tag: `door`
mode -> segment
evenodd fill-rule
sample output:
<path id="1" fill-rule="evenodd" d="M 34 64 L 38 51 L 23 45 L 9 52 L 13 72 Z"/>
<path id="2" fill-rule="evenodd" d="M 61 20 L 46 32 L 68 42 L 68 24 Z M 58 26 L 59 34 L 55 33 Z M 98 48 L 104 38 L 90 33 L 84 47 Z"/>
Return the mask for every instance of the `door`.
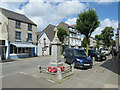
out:
<path id="1" fill-rule="evenodd" d="M 29 48 L 28 51 L 29 51 L 28 54 L 29 52 L 29 57 L 32 57 L 32 48 Z"/>
<path id="2" fill-rule="evenodd" d="M 2 60 L 6 59 L 6 47 L 4 46 L 2 46 Z"/>

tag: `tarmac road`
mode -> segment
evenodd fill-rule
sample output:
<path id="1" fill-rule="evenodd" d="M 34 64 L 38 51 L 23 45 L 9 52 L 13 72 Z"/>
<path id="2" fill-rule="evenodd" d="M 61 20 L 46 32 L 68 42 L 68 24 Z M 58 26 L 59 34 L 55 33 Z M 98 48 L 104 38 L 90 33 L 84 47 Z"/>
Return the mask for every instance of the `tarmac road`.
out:
<path id="1" fill-rule="evenodd" d="M 92 69 L 83 70 L 79 69 L 75 69 L 75 74 L 69 79 L 64 81 L 63 83 L 59 84 L 51 82 L 48 81 L 42 78 L 40 78 L 36 76 L 32 75 L 28 75 L 27 73 L 29 72 L 33 72 L 37 70 L 38 68 L 37 66 L 39 65 L 46 66 L 48 65 L 50 61 L 50 57 L 44 58 L 38 57 L 34 57 L 32 58 L 28 58 L 15 61 L 11 62 L 0 63 L 2 66 L 2 76 L 0 76 L 0 79 L 2 79 L 2 88 L 118 88 L 118 78 L 120 75 L 118 68 L 118 65 L 120 65 L 120 60 L 116 59 L 110 59 L 110 57 L 108 57 L 109 59 L 105 61 L 101 62 L 95 62 L 95 64 Z"/>

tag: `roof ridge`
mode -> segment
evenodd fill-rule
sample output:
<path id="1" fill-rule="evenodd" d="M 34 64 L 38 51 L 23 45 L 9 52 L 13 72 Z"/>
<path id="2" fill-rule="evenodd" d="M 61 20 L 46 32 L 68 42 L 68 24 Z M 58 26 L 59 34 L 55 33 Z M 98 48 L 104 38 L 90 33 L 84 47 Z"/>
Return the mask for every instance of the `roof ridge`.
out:
<path id="1" fill-rule="evenodd" d="M 17 20 L 27 23 L 32 24 L 37 26 L 37 24 L 36 24 L 30 19 L 25 15 L 14 11 L 3 8 L 0 7 L 1 12 L 8 18 L 10 19 Z"/>

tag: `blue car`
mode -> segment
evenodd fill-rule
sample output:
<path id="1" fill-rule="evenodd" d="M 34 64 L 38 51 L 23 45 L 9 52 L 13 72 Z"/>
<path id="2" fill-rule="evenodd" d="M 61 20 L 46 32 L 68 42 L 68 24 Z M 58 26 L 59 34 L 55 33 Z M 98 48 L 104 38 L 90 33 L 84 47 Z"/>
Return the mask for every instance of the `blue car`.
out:
<path id="1" fill-rule="evenodd" d="M 67 49 L 66 49 L 64 54 L 65 62 L 70 64 L 74 64 L 74 67 L 85 68 L 92 68 L 93 63 L 91 58 L 87 56 L 87 55 L 84 50 L 76 49 L 69 48 Z"/>

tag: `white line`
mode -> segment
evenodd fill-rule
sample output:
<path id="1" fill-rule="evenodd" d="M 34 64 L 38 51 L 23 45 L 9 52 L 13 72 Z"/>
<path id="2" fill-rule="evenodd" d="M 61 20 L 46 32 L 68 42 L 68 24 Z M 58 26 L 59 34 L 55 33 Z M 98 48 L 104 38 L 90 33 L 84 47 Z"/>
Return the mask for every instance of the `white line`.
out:
<path id="1" fill-rule="evenodd" d="M 55 81 L 48 79 L 47 80 L 53 83 L 55 83 Z"/>
<path id="2" fill-rule="evenodd" d="M 34 76 L 32 77 L 39 78 L 39 77 L 35 75 L 31 75 Z"/>
<path id="3" fill-rule="evenodd" d="M 27 75 L 26 74 L 28 73 L 22 72 L 19 73 Z"/>
<path id="4" fill-rule="evenodd" d="M 0 64 L 3 64 L 1 65 L 7 64 L 11 64 L 15 62 L 5 62 Z"/>
<path id="5" fill-rule="evenodd" d="M 6 77 L 4 76 L 0 76 L 0 78 Z"/>

